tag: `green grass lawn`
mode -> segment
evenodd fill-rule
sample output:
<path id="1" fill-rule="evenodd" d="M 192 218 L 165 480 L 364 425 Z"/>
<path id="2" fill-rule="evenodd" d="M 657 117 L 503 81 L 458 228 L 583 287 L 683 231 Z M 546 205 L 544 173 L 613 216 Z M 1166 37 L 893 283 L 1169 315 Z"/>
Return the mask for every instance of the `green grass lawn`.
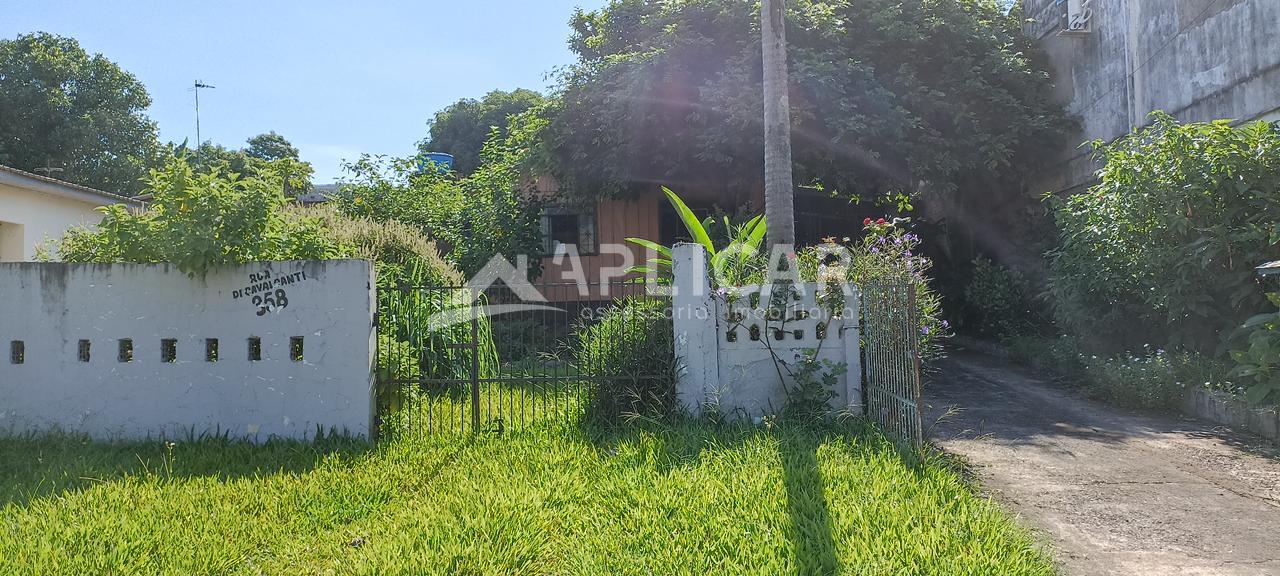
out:
<path id="1" fill-rule="evenodd" d="M 500 437 L 459 434 L 409 435 L 372 446 L 338 440 L 256 446 L 228 442 L 100 444 L 73 437 L 0 439 L 0 574 L 403 574 L 1052 574 L 1050 561 L 988 500 L 975 496 L 943 459 L 930 456 L 906 464 L 892 445 L 855 422 L 816 429 L 781 427 L 769 429 L 703 423 L 647 424 L 608 434 L 586 432 L 564 421 Z"/>

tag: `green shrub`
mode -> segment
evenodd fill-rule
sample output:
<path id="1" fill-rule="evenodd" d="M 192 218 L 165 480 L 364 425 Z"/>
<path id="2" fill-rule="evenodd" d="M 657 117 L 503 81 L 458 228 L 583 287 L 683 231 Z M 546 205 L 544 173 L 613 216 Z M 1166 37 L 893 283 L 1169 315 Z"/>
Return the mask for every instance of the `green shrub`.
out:
<path id="1" fill-rule="evenodd" d="M 1212 386 L 1222 375 L 1221 366 L 1197 354 L 1185 352 L 1169 353 L 1163 350 L 1147 351 L 1141 355 L 1123 355 L 1106 358 L 1084 357 L 1086 389 L 1091 396 L 1122 407 L 1155 410 L 1177 410 L 1184 398 L 1188 388 L 1207 385 Z"/>
<path id="2" fill-rule="evenodd" d="M 53 256 L 67 262 L 170 262 L 189 275 L 201 274 L 214 266 L 254 261 L 330 258 L 337 254 L 337 246 L 325 235 L 316 219 L 300 218 L 288 223 L 281 210 L 285 203 L 283 178 L 273 169 L 276 163 L 268 163 L 256 176 L 244 178 L 216 170 L 198 173 L 181 157 L 173 157 L 162 169 L 151 172 L 144 191 L 154 196 L 146 210 L 132 210 L 120 204 L 99 208 L 106 216 L 96 228 L 73 228 L 56 243 Z"/>
<path id="3" fill-rule="evenodd" d="M 587 405 L 586 419 L 593 424 L 611 426 L 633 417 L 662 417 L 673 413 L 676 407 L 675 386 L 677 360 L 674 356 L 673 328 L 667 302 L 646 298 L 627 298 L 618 302 L 596 323 L 585 327 L 579 333 L 576 360 L 586 373 L 597 374 L 606 378 L 593 386 Z"/>
<path id="4" fill-rule="evenodd" d="M 1029 296 L 1027 283 L 1021 275 L 984 257 L 979 257 L 972 262 L 972 276 L 964 291 L 966 327 L 978 335 L 993 337 L 1007 337 L 1036 332 L 1045 321 L 1036 311 L 1036 307 Z"/>
<path id="5" fill-rule="evenodd" d="M 1033 336 L 1020 336 L 1006 339 L 1003 342 L 1013 360 L 1059 377 L 1075 378 L 1084 371 L 1083 355 L 1074 337 L 1068 336 L 1060 336 L 1056 338 L 1044 338 Z"/>
<path id="6" fill-rule="evenodd" d="M 434 243 L 412 227 L 393 220 L 379 222 L 370 218 L 345 216 L 334 207 L 292 207 L 286 211 L 287 221 L 294 222 L 313 220 L 319 222 L 340 257 L 369 259 L 375 263 L 379 292 L 380 332 L 412 345 L 420 351 L 419 365 L 422 376 L 432 378 L 465 378 L 471 370 L 470 350 L 451 348 L 451 344 L 471 341 L 470 325 L 465 323 L 441 328 L 430 328 L 427 321 L 433 315 L 470 303 L 470 299 L 451 300 L 464 289 L 449 290 L 445 288 L 463 286 L 463 275 L 439 254 Z M 477 318 L 481 377 L 490 377 L 499 371 L 499 361 L 489 318 Z M 437 287 L 429 290 L 398 290 L 402 287 Z"/>
<path id="7" fill-rule="evenodd" d="M 484 146 L 482 165 L 466 177 L 419 169 L 417 158 L 391 159 L 365 156 L 347 168 L 353 175 L 352 180 L 341 187 L 333 202 L 344 215 L 371 218 L 379 222 L 400 221 L 439 241 L 443 254 L 467 276 L 475 275 L 493 256 L 502 256 L 513 262 L 518 255 L 528 255 L 531 279 L 539 274 L 542 245 L 540 204 L 525 190 L 526 162 L 537 120 L 535 114 L 513 118 L 506 138 L 495 130 Z"/>
<path id="8" fill-rule="evenodd" d="M 1244 394 L 1245 400 L 1255 406 L 1280 404 L 1280 310 L 1255 316 L 1246 321 L 1233 336 L 1235 347 L 1231 352 L 1231 357 L 1236 364 L 1230 376 L 1241 379 L 1241 384 L 1247 387 Z M 1280 309 L 1280 293 L 1269 293 L 1267 298 Z"/>
<path id="9" fill-rule="evenodd" d="M 1100 184 L 1061 203 L 1055 211 L 1061 245 L 1051 253 L 1050 291 L 1060 326 L 1109 350 L 1134 349 L 1145 342 L 1159 342 L 1204 353 L 1216 351 L 1226 333 L 1265 305 L 1253 279 L 1252 266 L 1280 257 L 1280 128 L 1264 121 L 1236 128 L 1224 121 L 1183 125 L 1167 114 L 1155 113 L 1152 125 L 1110 144 L 1094 143 L 1104 164 Z"/>
<path id="10" fill-rule="evenodd" d="M 915 287 L 916 299 L 916 316 L 921 326 L 920 347 L 922 360 L 927 363 L 943 356 L 942 341 L 950 334 L 950 323 L 942 317 L 942 297 L 932 288 L 928 272 L 932 267 L 932 261 L 919 252 L 920 238 L 908 230 L 909 220 L 901 218 L 892 221 L 864 222 L 867 231 L 861 239 L 845 238 L 839 242 L 834 238 L 829 238 L 822 244 L 801 250 L 797 255 L 802 279 L 830 283 L 851 282 L 862 288 L 877 283 L 905 283 Z M 847 267 L 837 262 L 825 262 L 826 254 L 839 246 L 849 251 L 850 259 Z"/>

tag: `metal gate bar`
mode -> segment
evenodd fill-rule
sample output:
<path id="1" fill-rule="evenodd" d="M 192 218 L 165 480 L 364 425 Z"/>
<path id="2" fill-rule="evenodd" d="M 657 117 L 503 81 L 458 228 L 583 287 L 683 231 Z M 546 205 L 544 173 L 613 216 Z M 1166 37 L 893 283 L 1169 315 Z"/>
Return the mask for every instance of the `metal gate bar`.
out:
<path id="1" fill-rule="evenodd" d="M 383 433 L 496 432 L 571 420 L 582 413 L 591 388 L 622 379 L 640 379 L 664 375 L 620 374 L 594 356 L 582 352 L 578 340 L 624 301 L 658 298 L 646 294 L 645 285 L 628 282 L 607 283 L 546 283 L 533 286 L 546 300 L 530 302 L 529 294 L 498 285 L 479 294 L 464 286 L 404 286 L 379 290 L 378 384 L 380 429 Z M 628 314 L 618 314 L 610 329 L 626 334 Z"/>
<path id="2" fill-rule="evenodd" d="M 876 282 L 864 287 L 863 312 L 866 343 L 865 351 L 867 410 L 868 417 L 877 422 L 888 435 L 897 441 L 917 447 L 923 444 L 922 409 L 920 367 L 920 325 L 916 308 L 916 289 L 912 283 Z"/>

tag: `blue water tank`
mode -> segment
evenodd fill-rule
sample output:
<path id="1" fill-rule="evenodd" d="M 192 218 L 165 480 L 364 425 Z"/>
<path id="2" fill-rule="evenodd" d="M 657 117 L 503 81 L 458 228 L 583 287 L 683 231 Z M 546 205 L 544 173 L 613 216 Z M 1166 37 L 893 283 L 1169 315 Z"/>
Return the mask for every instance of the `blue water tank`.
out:
<path id="1" fill-rule="evenodd" d="M 445 174 L 453 170 L 454 162 L 454 158 L 451 154 L 435 152 L 429 152 L 421 155 L 419 166 L 419 171 L 426 171 L 430 169 L 435 169 L 438 173 Z"/>

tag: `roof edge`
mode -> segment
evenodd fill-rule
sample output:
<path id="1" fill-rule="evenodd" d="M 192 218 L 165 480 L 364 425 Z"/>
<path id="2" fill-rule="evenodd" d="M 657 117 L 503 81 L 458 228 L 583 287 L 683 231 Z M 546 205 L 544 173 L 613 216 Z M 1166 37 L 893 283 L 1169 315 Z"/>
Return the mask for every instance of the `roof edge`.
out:
<path id="1" fill-rule="evenodd" d="M 108 192 L 73 183 L 28 172 L 8 166 L 0 165 L 0 182 L 68 198 L 95 201 L 107 200 L 107 203 L 121 203 L 131 206 L 140 207 L 144 203 L 126 196 Z"/>

